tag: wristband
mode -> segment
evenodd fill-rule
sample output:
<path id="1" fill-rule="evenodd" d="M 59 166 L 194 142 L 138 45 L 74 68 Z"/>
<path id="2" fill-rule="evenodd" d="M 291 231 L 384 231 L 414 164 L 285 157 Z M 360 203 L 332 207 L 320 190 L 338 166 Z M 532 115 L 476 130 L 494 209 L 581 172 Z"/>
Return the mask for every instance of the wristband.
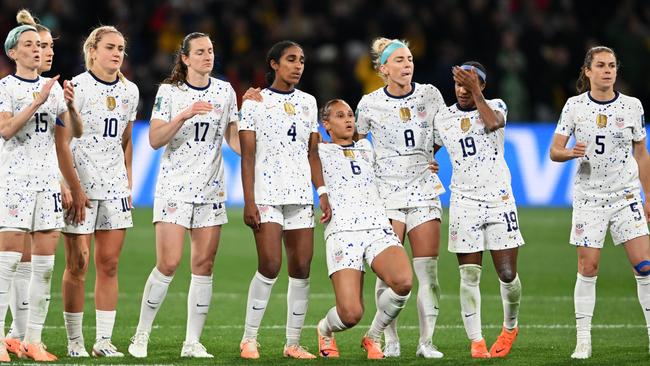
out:
<path id="1" fill-rule="evenodd" d="M 326 186 L 319 186 L 316 191 L 318 196 L 320 197 L 321 195 L 329 193 Z"/>

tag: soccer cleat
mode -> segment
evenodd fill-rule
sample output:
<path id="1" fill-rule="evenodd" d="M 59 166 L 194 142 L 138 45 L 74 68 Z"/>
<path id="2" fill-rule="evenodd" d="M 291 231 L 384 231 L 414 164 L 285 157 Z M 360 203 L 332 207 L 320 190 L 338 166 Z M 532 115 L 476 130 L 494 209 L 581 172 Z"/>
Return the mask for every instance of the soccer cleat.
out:
<path id="1" fill-rule="evenodd" d="M 149 338 L 149 333 L 145 332 L 137 332 L 131 339 L 131 343 L 128 348 L 129 354 L 136 358 L 147 358 L 147 349 Z"/>
<path id="2" fill-rule="evenodd" d="M 431 343 L 433 342 L 429 341 L 428 342 L 419 344 L 416 351 L 416 357 L 422 357 L 428 359 L 438 359 L 443 358 L 444 354 L 438 350 L 436 346 Z"/>
<path id="3" fill-rule="evenodd" d="M 509 353 L 516 338 L 518 334 L 519 328 L 517 327 L 509 331 L 503 326 L 502 331 L 495 342 L 490 349 L 490 353 L 491 357 L 506 357 Z"/>
<path id="4" fill-rule="evenodd" d="M 576 346 L 575 350 L 571 356 L 572 359 L 586 359 L 590 358 L 592 350 L 591 348 L 591 344 L 590 340 L 578 340 Z"/>
<path id="5" fill-rule="evenodd" d="M 89 355 L 85 348 L 84 344 L 76 341 L 69 341 L 67 349 L 67 353 L 68 357 L 76 358 L 80 358 L 89 357 Z"/>
<path id="6" fill-rule="evenodd" d="M 259 345 L 255 339 L 250 338 L 248 339 L 244 339 L 240 344 L 240 357 L 246 359 L 259 359 L 259 354 L 258 349 Z"/>
<path id="7" fill-rule="evenodd" d="M 9 355 L 7 351 L 6 343 L 4 342 L 0 342 L 0 362 L 11 362 L 10 356 Z"/>
<path id="8" fill-rule="evenodd" d="M 56 361 L 58 358 L 54 355 L 46 351 L 46 346 L 42 343 L 24 343 L 23 341 L 22 345 L 21 350 L 24 356 L 31 359 L 35 361 Z"/>
<path id="9" fill-rule="evenodd" d="M 471 357 L 474 358 L 490 358 L 491 356 L 487 349 L 486 343 L 484 339 L 480 339 L 482 340 L 475 342 L 471 341 Z"/>
<path id="10" fill-rule="evenodd" d="M 388 358 L 399 357 L 401 356 L 401 349 L 400 344 L 397 340 L 397 342 L 389 342 L 385 343 L 384 349 L 383 351 L 384 357 Z"/>
<path id="11" fill-rule="evenodd" d="M 15 354 L 18 358 L 22 358 L 21 344 L 21 340 L 17 338 L 5 338 L 4 343 L 7 352 Z M 7 361 L 1 361 L 4 362 L 9 362 Z"/>
<path id="12" fill-rule="evenodd" d="M 214 358 L 213 354 L 208 353 L 205 347 L 199 342 L 184 342 L 181 353 L 181 357 L 186 358 Z"/>
<path id="13" fill-rule="evenodd" d="M 379 341 L 374 340 L 367 336 L 363 336 L 361 343 L 361 347 L 367 352 L 367 359 L 384 359 L 384 354 L 382 351 L 381 346 Z"/>
<path id="14" fill-rule="evenodd" d="M 321 334 L 319 326 L 317 326 L 318 343 L 319 351 L 319 355 L 324 358 L 339 358 L 339 353 L 338 348 L 333 334 L 329 337 Z"/>
<path id="15" fill-rule="evenodd" d="M 285 345 L 283 353 L 284 357 L 298 359 L 314 359 L 317 357 L 310 353 L 304 348 L 297 344 L 295 345 Z"/>
<path id="16" fill-rule="evenodd" d="M 101 339 L 96 342 L 92 349 L 92 354 L 96 357 L 124 357 L 124 354 L 118 351 L 116 347 L 112 343 L 110 339 Z"/>

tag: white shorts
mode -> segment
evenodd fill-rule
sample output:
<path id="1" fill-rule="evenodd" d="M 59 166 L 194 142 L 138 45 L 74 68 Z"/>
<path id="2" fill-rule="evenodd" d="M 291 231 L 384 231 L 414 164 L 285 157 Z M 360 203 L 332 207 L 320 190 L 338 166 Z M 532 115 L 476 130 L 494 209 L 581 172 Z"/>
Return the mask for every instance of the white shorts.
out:
<path id="1" fill-rule="evenodd" d="M 6 231 L 13 229 L 20 231 L 33 232 L 40 231 L 59 230 L 64 226 L 62 205 L 61 204 L 61 192 L 42 192 L 23 190 L 0 188 L 0 227 Z"/>
<path id="2" fill-rule="evenodd" d="M 364 264 L 364 260 L 370 267 L 376 256 L 386 249 L 392 246 L 402 246 L 399 239 L 393 231 L 392 226 L 380 229 L 375 229 L 356 231 L 347 231 L 330 234 L 326 239 L 326 251 L 328 274 L 330 276 L 334 273 L 343 269 L 352 269 L 361 271 L 365 271 Z"/>
<path id="3" fill-rule="evenodd" d="M 80 234 L 91 234 L 98 230 L 110 230 L 130 228 L 133 227 L 131 208 L 128 197 L 110 200 L 90 200 L 91 207 L 86 209 L 85 221 L 80 224 L 71 223 L 66 221 L 63 233 Z"/>
<path id="4" fill-rule="evenodd" d="M 454 253 L 474 253 L 486 250 L 502 250 L 514 248 L 524 245 L 524 241 L 519 228 L 517 209 L 514 203 L 503 205 L 488 205 L 476 202 L 457 202 L 452 201 L 449 210 L 449 227 L 448 250 Z"/>
<path id="5" fill-rule="evenodd" d="M 194 203 L 174 201 L 156 197 L 154 201 L 153 223 L 160 222 L 165 222 L 180 225 L 188 229 L 223 225 L 228 222 L 225 206 L 224 202 L 216 203 Z"/>
<path id="6" fill-rule="evenodd" d="M 433 220 L 441 220 L 442 214 L 442 208 L 439 198 L 434 205 L 430 206 L 395 209 L 387 209 L 386 214 L 390 220 L 395 220 L 406 224 L 406 231 L 407 233 L 414 228 L 423 223 Z"/>
<path id="7" fill-rule="evenodd" d="M 267 205 L 259 204 L 257 205 L 260 215 L 261 223 L 273 222 L 282 225 L 283 230 L 290 230 L 310 228 L 314 228 L 314 214 L 313 205 Z"/>
<path id="8" fill-rule="evenodd" d="M 608 226 L 615 246 L 621 244 L 638 237 L 648 235 L 648 226 L 644 214 L 643 202 L 635 200 L 621 208 L 608 210 L 573 209 L 572 218 L 572 230 L 570 236 L 570 243 L 574 245 L 595 248 L 603 248 Z"/>

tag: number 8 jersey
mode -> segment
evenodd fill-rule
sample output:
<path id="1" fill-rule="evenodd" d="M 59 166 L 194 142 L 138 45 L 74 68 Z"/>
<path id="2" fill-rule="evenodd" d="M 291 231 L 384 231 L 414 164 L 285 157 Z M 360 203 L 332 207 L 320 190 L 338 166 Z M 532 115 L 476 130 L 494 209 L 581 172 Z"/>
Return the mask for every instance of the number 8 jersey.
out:
<path id="1" fill-rule="evenodd" d="M 387 209 L 398 209 L 412 207 L 434 206 L 438 196 L 445 192 L 437 175 L 429 171 L 428 164 L 434 159 L 433 148 L 434 143 L 433 132 L 434 117 L 445 105 L 442 96 L 437 88 L 428 84 L 412 83 L 412 91 L 406 95 L 397 97 L 389 94 L 384 87 L 364 96 L 358 104 L 357 113 L 357 130 L 359 134 L 371 133 L 376 155 L 375 169 L 380 195 Z"/>
<path id="2" fill-rule="evenodd" d="M 75 106 L 81 117 L 84 125 L 82 137 L 72 140 L 71 148 L 75 167 L 81 184 L 89 199 L 98 200 L 112 200 L 128 197 L 130 193 L 122 143 L 123 134 L 129 122 L 135 121 L 140 92 L 135 84 L 125 79 L 117 77 L 113 82 L 102 81 L 89 71 L 73 77 L 72 82 L 75 89 Z"/>

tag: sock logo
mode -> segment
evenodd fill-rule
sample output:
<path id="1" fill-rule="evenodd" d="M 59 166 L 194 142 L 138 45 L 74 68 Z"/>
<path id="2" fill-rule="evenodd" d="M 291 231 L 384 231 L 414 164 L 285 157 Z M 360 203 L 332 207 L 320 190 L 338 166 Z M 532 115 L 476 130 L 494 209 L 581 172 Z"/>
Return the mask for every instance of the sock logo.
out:
<path id="1" fill-rule="evenodd" d="M 266 308 L 264 307 L 256 307 L 254 304 L 252 308 L 254 310 L 262 310 Z"/>
<path id="2" fill-rule="evenodd" d="M 208 304 L 201 304 L 197 303 L 196 306 L 197 307 L 207 307 L 210 305 Z"/>
<path id="3" fill-rule="evenodd" d="M 152 302 L 151 300 L 147 300 L 146 302 L 149 306 L 150 305 L 154 306 L 159 304 L 161 302 Z"/>
<path id="4" fill-rule="evenodd" d="M 466 318 L 470 317 L 476 314 L 476 312 L 468 314 L 464 314 L 465 318 Z"/>
<path id="5" fill-rule="evenodd" d="M 291 313 L 295 316 L 301 316 L 305 315 L 304 311 L 303 313 L 299 313 L 293 312 Z"/>

